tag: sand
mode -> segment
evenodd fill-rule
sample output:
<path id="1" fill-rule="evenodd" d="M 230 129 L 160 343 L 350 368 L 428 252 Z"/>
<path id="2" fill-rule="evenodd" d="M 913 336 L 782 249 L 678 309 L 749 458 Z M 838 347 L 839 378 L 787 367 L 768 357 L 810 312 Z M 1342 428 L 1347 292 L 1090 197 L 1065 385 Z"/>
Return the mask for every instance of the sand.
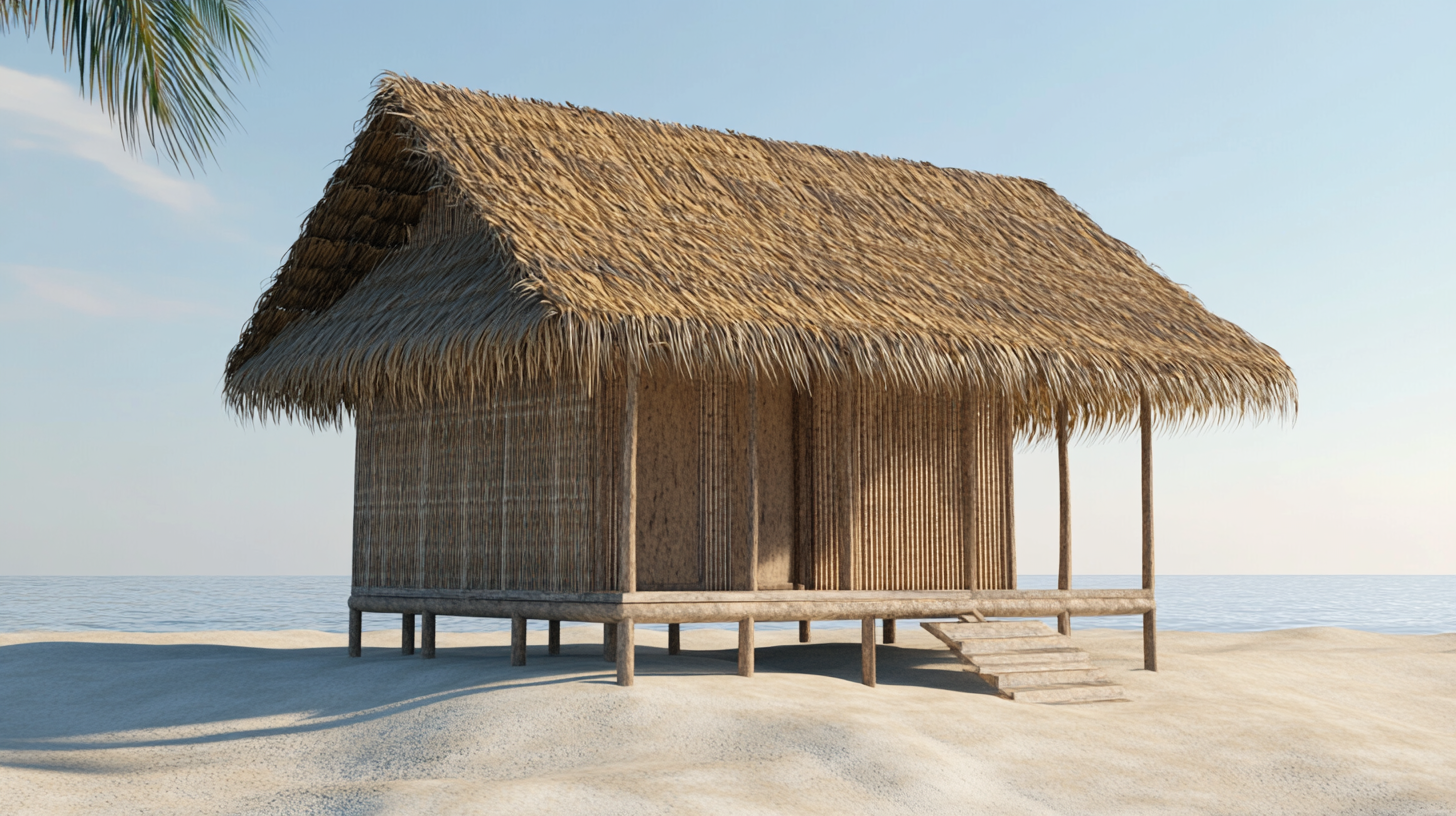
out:
<path id="1" fill-rule="evenodd" d="M 795 632 L 759 632 L 758 676 L 736 677 L 732 631 L 685 628 L 683 656 L 666 656 L 664 633 L 640 630 L 637 686 L 623 690 L 600 655 L 600 626 L 565 628 L 563 656 L 546 656 L 543 632 L 533 632 L 528 667 L 511 668 L 504 634 L 441 634 L 438 659 L 400 656 L 395 632 L 368 633 L 363 659 L 346 659 L 343 635 L 317 633 L 0 633 L 0 813 L 309 813 L 654 814 L 658 813 L 931 814 L 1435 814 L 1456 813 L 1456 635 L 1394 636 L 1335 629 L 1305 629 L 1252 634 L 1163 633 L 1160 673 L 1141 671 L 1138 633 L 1080 630 L 1076 640 L 1129 691 L 1130 703 L 1040 707 L 1001 700 L 920 629 L 902 625 L 899 644 L 880 648 L 880 687 L 859 685 L 857 629 L 816 630 L 815 644 L 798 645 Z"/>

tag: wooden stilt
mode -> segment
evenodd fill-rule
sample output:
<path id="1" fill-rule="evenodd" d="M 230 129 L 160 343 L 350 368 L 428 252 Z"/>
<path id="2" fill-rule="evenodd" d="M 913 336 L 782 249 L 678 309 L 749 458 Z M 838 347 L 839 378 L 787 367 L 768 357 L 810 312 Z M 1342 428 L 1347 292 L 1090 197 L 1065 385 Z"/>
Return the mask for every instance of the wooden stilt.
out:
<path id="1" fill-rule="evenodd" d="M 612 623 L 604 623 L 603 626 L 604 639 L 603 644 L 603 656 L 606 661 L 611 662 L 615 662 L 616 658 L 616 625 Z"/>
<path id="2" fill-rule="evenodd" d="M 617 685 L 622 686 L 630 686 L 634 684 L 635 668 L 635 629 L 633 619 L 627 618 L 616 624 L 617 634 L 616 639 L 617 654 L 616 658 L 617 676 Z"/>
<path id="3" fill-rule="evenodd" d="M 526 627 L 527 619 L 521 615 L 512 615 L 511 622 L 511 666 L 526 666 Z"/>
<path id="4" fill-rule="evenodd" d="M 423 659 L 432 659 L 436 657 L 436 616 L 434 612 L 422 612 L 421 650 Z"/>
<path id="5" fill-rule="evenodd" d="M 349 609 L 349 630 L 348 657 L 360 657 L 362 653 L 362 611 L 355 609 Z"/>
<path id="6" fill-rule="evenodd" d="M 561 620 L 550 620 L 548 623 L 548 655 L 559 655 L 561 647 Z"/>
<path id="7" fill-rule="evenodd" d="M 738 675 L 746 677 L 752 677 L 754 673 L 754 621 L 752 617 L 740 619 L 739 624 L 738 653 Z"/>
<path id="8" fill-rule="evenodd" d="M 877 685 L 876 670 L 875 635 L 875 618 L 862 618 L 862 681 L 865 685 L 873 687 Z"/>
<path id="9" fill-rule="evenodd" d="M 1147 394 L 1142 393 L 1140 410 L 1142 505 L 1142 586 L 1146 591 L 1155 589 L 1152 489 L 1152 425 L 1150 401 Z M 1157 672 L 1156 627 L 1155 612 L 1144 613 L 1143 631 L 1145 670 Z"/>
<path id="10" fill-rule="evenodd" d="M 894 644 L 896 641 L 896 619 L 884 619 L 882 623 L 882 642 L 885 644 Z"/>
<path id="11" fill-rule="evenodd" d="M 676 655 L 680 654 L 680 624 L 676 623 L 670 623 L 668 630 L 668 655 Z"/>
<path id="12" fill-rule="evenodd" d="M 799 643 L 806 643 L 810 642 L 811 628 L 811 621 L 805 620 L 801 620 L 799 623 Z"/>
<path id="13" fill-rule="evenodd" d="M 404 655 L 410 655 L 414 654 L 415 648 L 415 613 L 403 613 L 401 616 L 401 653 Z"/>
<path id="14" fill-rule="evenodd" d="M 1067 405 L 1063 403 L 1058 406 L 1056 416 L 1059 486 L 1059 559 L 1058 590 L 1071 590 L 1071 519 L 1068 444 L 1070 431 Z M 1071 635 L 1071 613 L 1063 612 L 1058 617 L 1058 632 L 1063 635 Z"/>

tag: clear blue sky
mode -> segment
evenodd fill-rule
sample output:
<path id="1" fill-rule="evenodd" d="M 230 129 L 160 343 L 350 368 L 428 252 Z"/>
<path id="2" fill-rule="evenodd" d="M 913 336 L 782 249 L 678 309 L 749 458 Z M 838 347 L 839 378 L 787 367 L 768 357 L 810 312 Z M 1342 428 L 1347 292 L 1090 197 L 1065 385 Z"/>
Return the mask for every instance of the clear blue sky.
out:
<path id="1" fill-rule="evenodd" d="M 75 79 L 39 41 L 0 37 L 0 574 L 345 573 L 349 567 L 353 435 L 282 426 L 244 427 L 224 412 L 218 392 L 224 357 L 352 135 L 378 72 L 389 70 L 468 87 L 1047 181 L 1221 314 L 1281 351 L 1301 380 L 1301 415 L 1296 425 L 1209 429 L 1157 441 L 1159 570 L 1171 573 L 1456 573 L 1456 252 L 1456 59 L 1456 3 L 770 3 L 692 4 L 272 3 L 270 63 L 260 83 L 240 88 L 240 123 L 218 152 L 218 164 L 194 179 L 124 155 L 99 114 L 76 100 Z M 1077 572 L 1137 571 L 1136 445 L 1118 440 L 1072 449 Z M 1019 454 L 1017 496 L 1022 572 L 1055 571 L 1055 473 L 1048 451 Z"/>

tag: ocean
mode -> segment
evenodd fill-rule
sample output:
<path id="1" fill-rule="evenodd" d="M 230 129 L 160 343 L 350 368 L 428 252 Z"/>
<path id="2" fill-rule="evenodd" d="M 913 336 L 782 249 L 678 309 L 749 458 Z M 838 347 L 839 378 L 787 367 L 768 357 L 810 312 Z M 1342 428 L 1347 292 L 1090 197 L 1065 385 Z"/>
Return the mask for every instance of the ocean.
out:
<path id="1" fill-rule="evenodd" d="M 347 631 L 348 576 L 164 576 L 88 577 L 24 576 L 0 578 L 0 631 L 119 631 L 152 632 L 309 629 L 333 632 Z M 1157 578 L 1160 630 L 1243 632 L 1302 627 L 1329 626 L 1387 633 L 1418 634 L 1456 632 L 1456 576 L 1163 575 Z M 441 631 L 498 631 L 509 627 L 507 620 L 440 617 L 436 627 Z M 1137 588 L 1140 578 L 1134 575 L 1087 575 L 1073 581 L 1076 588 Z M 1140 628 L 1140 616 L 1077 619 L 1077 627 Z M 1055 588 L 1055 575 L 1022 575 L 1018 582 L 1022 589 Z M 398 616 L 365 614 L 366 630 L 394 629 Z M 795 624 L 763 623 L 765 629 L 791 627 Z"/>

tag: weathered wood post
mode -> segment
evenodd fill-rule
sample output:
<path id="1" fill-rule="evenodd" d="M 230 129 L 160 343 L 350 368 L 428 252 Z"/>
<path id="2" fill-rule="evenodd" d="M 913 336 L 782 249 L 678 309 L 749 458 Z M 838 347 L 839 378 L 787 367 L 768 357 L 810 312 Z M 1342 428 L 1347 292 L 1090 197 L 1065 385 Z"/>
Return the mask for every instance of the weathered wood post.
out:
<path id="1" fill-rule="evenodd" d="M 668 625 L 668 655 L 676 655 L 680 654 L 680 624 L 676 623 L 672 623 Z"/>
<path id="2" fill-rule="evenodd" d="M 1057 406 L 1056 423 L 1059 483 L 1059 557 L 1058 590 L 1071 590 L 1071 518 L 1068 446 L 1069 428 L 1068 409 L 1064 402 Z M 1071 614 L 1063 611 L 1058 617 L 1058 632 L 1063 635 L 1071 635 Z"/>
<path id="3" fill-rule="evenodd" d="M 362 611 L 357 609 L 350 609 L 349 614 L 348 657 L 360 657 L 362 653 Z"/>
<path id="4" fill-rule="evenodd" d="M 862 618 L 862 681 L 865 685 L 873 687 L 877 685 L 876 670 L 875 635 L 875 617 Z"/>
<path id="5" fill-rule="evenodd" d="M 550 620 L 548 623 L 548 655 L 559 655 L 561 648 L 561 620 Z"/>
<path id="6" fill-rule="evenodd" d="M 759 467 L 759 404 L 756 372 L 750 372 L 748 386 L 748 399 L 749 403 L 747 464 L 748 474 L 748 590 L 758 591 L 758 569 L 760 538 L 760 490 Z"/>
<path id="7" fill-rule="evenodd" d="M 754 619 L 750 617 L 739 620 L 738 655 L 738 675 L 745 677 L 752 677 L 754 673 Z"/>
<path id="8" fill-rule="evenodd" d="M 415 648 L 415 613 L 403 613 L 401 616 L 401 653 L 404 655 L 410 655 L 414 654 Z"/>
<path id="9" fill-rule="evenodd" d="M 513 614 L 511 618 L 511 666 L 526 666 L 526 625 L 527 621 L 523 615 Z"/>
<path id="10" fill-rule="evenodd" d="M 608 662 L 615 662 L 616 658 L 616 638 L 617 632 L 615 623 L 603 623 L 603 658 Z"/>
<path id="11" fill-rule="evenodd" d="M 421 650 L 423 659 L 432 659 L 436 657 L 436 617 L 435 613 L 427 611 L 422 613 Z"/>
<path id="12" fill-rule="evenodd" d="M 635 674 L 635 628 L 633 618 L 625 618 L 616 625 L 617 629 L 616 643 L 617 647 L 617 685 L 622 686 L 633 686 Z"/>
<path id="13" fill-rule="evenodd" d="M 839 524 L 841 544 L 839 571 L 839 590 L 854 590 L 855 562 L 858 546 L 858 487 L 859 475 L 856 467 L 857 417 L 855 406 L 856 386 L 852 380 L 840 386 L 838 413 L 839 417 L 838 428 L 835 437 L 840 447 L 839 488 L 841 499 Z"/>
<path id="14" fill-rule="evenodd" d="M 1154 547 L 1152 489 L 1152 425 L 1150 400 L 1145 390 L 1141 395 L 1140 416 L 1141 449 L 1142 525 L 1142 585 L 1145 590 L 1154 591 Z M 1145 669 L 1149 671 L 1157 671 L 1156 625 L 1156 610 L 1144 613 L 1143 632 Z"/>
<path id="15" fill-rule="evenodd" d="M 894 644 L 896 641 L 896 619 L 884 619 L 882 623 L 882 642 L 885 644 Z"/>
<path id="16" fill-rule="evenodd" d="M 639 367 L 632 361 L 628 366 L 620 431 L 620 446 L 618 511 L 619 527 L 617 532 L 618 544 L 618 583 L 620 593 L 636 592 L 637 475 L 638 411 L 640 384 Z"/>
<path id="17" fill-rule="evenodd" d="M 811 632 L 811 622 L 807 620 L 801 620 L 798 627 L 799 643 L 806 643 L 810 642 Z"/>

